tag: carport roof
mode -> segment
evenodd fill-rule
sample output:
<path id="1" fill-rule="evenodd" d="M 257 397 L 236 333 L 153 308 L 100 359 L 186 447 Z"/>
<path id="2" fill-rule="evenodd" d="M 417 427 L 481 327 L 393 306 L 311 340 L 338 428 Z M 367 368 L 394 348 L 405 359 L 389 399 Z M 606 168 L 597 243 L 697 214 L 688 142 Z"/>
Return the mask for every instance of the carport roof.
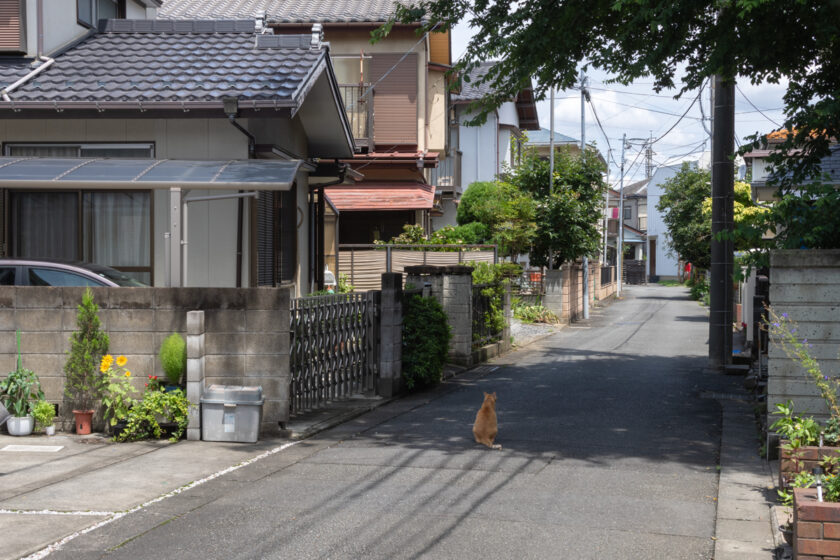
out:
<path id="1" fill-rule="evenodd" d="M 301 167 L 308 168 L 302 160 L 239 160 L 215 161 L 156 159 L 66 158 L 0 157 L 0 188 L 117 189 L 151 189 L 176 187 L 221 190 L 290 190 Z"/>

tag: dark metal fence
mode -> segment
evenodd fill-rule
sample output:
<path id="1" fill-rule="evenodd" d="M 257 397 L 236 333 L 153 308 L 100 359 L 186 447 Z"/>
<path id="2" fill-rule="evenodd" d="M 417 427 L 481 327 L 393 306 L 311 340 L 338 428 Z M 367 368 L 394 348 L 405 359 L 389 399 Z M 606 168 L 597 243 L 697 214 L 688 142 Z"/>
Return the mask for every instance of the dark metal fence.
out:
<path id="1" fill-rule="evenodd" d="M 297 298 L 292 300 L 290 309 L 291 357 L 290 414 L 294 414 L 321 406 L 328 402 L 375 389 L 378 372 L 378 336 L 379 292 L 366 292 Z"/>
<path id="2" fill-rule="evenodd" d="M 472 299 L 473 347 L 480 347 L 501 339 L 502 332 L 497 323 L 496 318 L 501 311 L 501 300 L 494 292 L 495 285 L 491 284 L 474 284 L 472 288 Z"/>
<path id="3" fill-rule="evenodd" d="M 601 266 L 601 286 L 608 285 L 614 281 L 613 275 L 614 267 L 610 266 Z"/>

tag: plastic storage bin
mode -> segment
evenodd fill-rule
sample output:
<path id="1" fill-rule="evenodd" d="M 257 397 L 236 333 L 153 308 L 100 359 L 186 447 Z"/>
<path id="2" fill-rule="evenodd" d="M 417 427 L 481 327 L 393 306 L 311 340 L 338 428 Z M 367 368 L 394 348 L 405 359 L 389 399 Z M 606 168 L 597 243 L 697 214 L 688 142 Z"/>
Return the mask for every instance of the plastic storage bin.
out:
<path id="1" fill-rule="evenodd" d="M 205 389 L 204 393 L 200 400 L 201 406 L 201 432 L 202 440 L 206 441 L 257 442 L 258 438 L 264 400 L 262 394 L 262 387 L 211 385 Z"/>

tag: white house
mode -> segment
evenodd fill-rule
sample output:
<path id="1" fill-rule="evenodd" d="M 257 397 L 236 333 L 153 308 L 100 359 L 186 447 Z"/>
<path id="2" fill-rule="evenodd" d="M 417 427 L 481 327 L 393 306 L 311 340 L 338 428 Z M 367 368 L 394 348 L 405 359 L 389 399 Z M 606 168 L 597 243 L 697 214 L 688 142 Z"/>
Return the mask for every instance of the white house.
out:
<path id="1" fill-rule="evenodd" d="M 528 87 L 521 90 L 515 98 L 502 104 L 499 108 L 489 114 L 485 123 L 477 126 L 466 124 L 477 115 L 469 105 L 491 92 L 490 84 L 477 84 L 477 80 L 493 66 L 494 62 L 483 62 L 471 72 L 469 82 L 464 80 L 461 92 L 452 95 L 452 105 L 454 109 L 454 125 L 451 129 L 451 146 L 456 147 L 458 157 L 450 160 L 460 160 L 460 178 L 449 192 L 443 190 L 441 200 L 441 215 L 432 218 L 433 229 L 439 229 L 447 225 L 455 225 L 456 205 L 462 193 L 474 182 L 494 180 L 503 170 L 505 165 L 514 166 L 521 152 L 522 130 L 539 130 L 538 117 L 532 89 Z"/>

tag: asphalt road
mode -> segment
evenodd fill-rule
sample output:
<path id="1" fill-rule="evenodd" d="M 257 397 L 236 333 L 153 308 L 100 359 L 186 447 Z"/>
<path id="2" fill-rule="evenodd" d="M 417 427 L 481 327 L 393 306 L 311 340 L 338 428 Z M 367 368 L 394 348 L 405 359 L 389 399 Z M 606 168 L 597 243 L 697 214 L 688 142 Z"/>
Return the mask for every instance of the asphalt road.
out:
<path id="1" fill-rule="evenodd" d="M 623 300 L 594 311 L 588 325 L 577 324 L 455 380 L 437 391 L 402 399 L 235 472 L 148 507 L 76 539 L 49 558 L 167 558 L 190 559 L 231 558 L 411 558 L 707 559 L 713 557 L 721 420 L 720 404 L 701 395 L 706 391 L 725 391 L 726 378 L 706 370 L 708 327 L 706 310 L 688 299 L 685 288 L 629 287 Z M 471 425 L 484 391 L 497 391 L 500 452 L 473 443 Z"/>

